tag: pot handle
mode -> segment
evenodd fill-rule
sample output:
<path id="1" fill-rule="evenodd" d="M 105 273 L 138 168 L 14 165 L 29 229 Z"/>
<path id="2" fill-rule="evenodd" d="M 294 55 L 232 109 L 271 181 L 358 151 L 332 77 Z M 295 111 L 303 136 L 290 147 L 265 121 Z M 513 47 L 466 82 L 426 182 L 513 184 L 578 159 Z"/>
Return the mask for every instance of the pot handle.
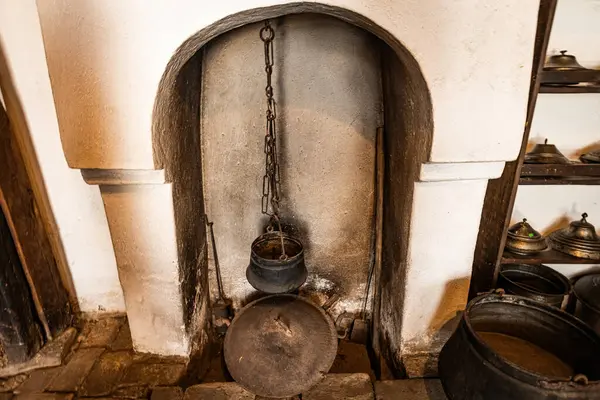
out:
<path id="1" fill-rule="evenodd" d="M 577 375 L 573 376 L 572 381 L 578 384 L 584 385 L 588 385 L 589 381 L 587 376 L 583 374 L 575 374 Z"/>

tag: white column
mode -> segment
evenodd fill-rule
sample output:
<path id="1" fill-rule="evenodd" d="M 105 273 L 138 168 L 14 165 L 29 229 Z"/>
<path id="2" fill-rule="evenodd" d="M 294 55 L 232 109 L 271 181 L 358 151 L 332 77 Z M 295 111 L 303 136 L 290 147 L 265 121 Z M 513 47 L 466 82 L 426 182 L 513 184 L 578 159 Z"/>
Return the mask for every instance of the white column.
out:
<path id="1" fill-rule="evenodd" d="M 413 377 L 432 375 L 437 372 L 437 355 L 454 329 L 462 311 L 467 303 L 474 251 L 479 229 L 481 215 L 488 179 L 498 177 L 501 173 L 505 163 L 465 163 L 461 164 L 425 164 L 421 171 L 421 182 L 415 183 L 406 274 L 400 347 L 402 360 L 409 376 Z"/>
<path id="2" fill-rule="evenodd" d="M 131 185 L 101 185 L 101 191 L 116 256 L 119 275 L 123 290 L 134 347 L 137 351 L 165 355 L 188 356 L 190 349 L 190 342 L 185 330 L 177 248 L 172 191 L 170 184 L 135 184 Z"/>

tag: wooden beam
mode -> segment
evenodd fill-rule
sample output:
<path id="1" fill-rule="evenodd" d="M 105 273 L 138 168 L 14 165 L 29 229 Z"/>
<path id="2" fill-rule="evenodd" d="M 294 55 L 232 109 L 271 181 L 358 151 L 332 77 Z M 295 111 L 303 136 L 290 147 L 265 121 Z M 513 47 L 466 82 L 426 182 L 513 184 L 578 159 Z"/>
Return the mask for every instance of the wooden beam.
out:
<path id="1" fill-rule="evenodd" d="M 34 188 L 26 167 L 25 161 L 4 108 L 0 106 L 0 205 L 6 217 L 24 272 L 29 284 L 34 302 L 47 338 L 50 339 L 72 323 L 73 316 L 69 296 L 61 278 L 60 271 L 53 253 L 50 237 L 45 225 L 41 217 L 38 202 L 34 196 Z"/>
<path id="2" fill-rule="evenodd" d="M 520 153 L 518 159 L 507 163 L 501 177 L 489 182 L 485 198 L 477 244 L 475 250 L 469 298 L 475 297 L 477 293 L 487 291 L 493 288 L 496 276 L 496 271 L 501 259 L 505 243 L 507 230 L 510 222 L 524 157 L 526 150 L 537 98 L 540 88 L 540 77 L 545 61 L 550 34 L 557 4 L 557 0 L 542 0 L 540 4 L 534 49 L 531 78 L 526 121 Z"/>
<path id="3" fill-rule="evenodd" d="M 30 359 L 41 347 L 43 342 L 38 323 L 35 309 L 26 277 L 23 271 L 10 229 L 4 214 L 0 208 L 0 339 L 0 368 L 10 364 L 22 363 Z"/>

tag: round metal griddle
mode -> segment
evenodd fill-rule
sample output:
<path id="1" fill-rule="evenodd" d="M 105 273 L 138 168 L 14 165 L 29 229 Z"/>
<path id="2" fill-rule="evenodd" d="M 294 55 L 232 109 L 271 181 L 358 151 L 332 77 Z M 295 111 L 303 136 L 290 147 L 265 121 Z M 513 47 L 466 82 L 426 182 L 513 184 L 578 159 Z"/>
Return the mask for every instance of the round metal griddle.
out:
<path id="1" fill-rule="evenodd" d="M 231 375 L 237 383 L 254 394 L 265 397 L 290 397 L 306 391 L 318 383 L 332 367 L 337 351 L 337 334 L 332 320 L 322 309 L 302 297 L 289 294 L 266 296 L 249 304 L 240 311 L 229 328 L 224 341 L 224 356 L 227 367 Z"/>

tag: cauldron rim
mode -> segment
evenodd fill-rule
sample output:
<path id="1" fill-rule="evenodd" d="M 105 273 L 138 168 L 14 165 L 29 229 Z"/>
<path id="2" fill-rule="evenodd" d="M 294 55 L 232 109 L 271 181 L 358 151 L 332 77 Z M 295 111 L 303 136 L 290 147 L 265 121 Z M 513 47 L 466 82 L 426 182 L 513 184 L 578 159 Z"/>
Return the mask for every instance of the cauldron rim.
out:
<path id="1" fill-rule="evenodd" d="M 572 289 L 571 283 L 566 276 L 544 264 L 532 264 L 513 263 L 509 264 L 504 264 L 500 267 L 498 277 L 498 287 L 501 287 L 511 294 L 530 298 L 537 301 L 560 307 L 563 302 L 565 297 L 571 293 Z M 537 290 L 537 288 L 524 285 L 510 276 L 509 272 L 514 272 L 520 274 L 527 274 L 547 281 L 557 288 L 554 294 L 547 291 Z M 501 281 L 504 281 L 508 287 L 502 287 Z"/>
<path id="2" fill-rule="evenodd" d="M 479 306 L 491 303 L 501 303 L 538 310 L 554 318 L 563 318 L 568 323 L 576 328 L 581 330 L 590 340 L 596 342 L 600 350 L 600 336 L 591 328 L 582 321 L 575 317 L 553 306 L 525 297 L 516 295 L 492 293 L 488 293 L 479 296 L 470 301 L 465 310 L 462 316 L 460 325 L 464 325 L 467 328 L 463 331 L 473 340 L 471 344 L 478 349 L 481 353 L 485 355 L 493 366 L 505 372 L 510 371 L 509 375 L 519 376 L 519 378 L 533 385 L 538 385 L 546 383 L 556 385 L 557 389 L 568 391 L 573 388 L 573 381 L 565 379 L 563 380 L 538 374 L 523 368 L 499 355 L 478 335 L 471 322 L 470 317 L 471 312 Z M 577 391 L 592 389 L 596 390 L 600 390 L 600 379 L 592 380 L 585 386 L 578 385 L 576 389 Z"/>
<path id="3" fill-rule="evenodd" d="M 277 230 L 273 232 L 268 232 L 261 235 L 254 240 L 251 245 L 251 257 L 252 257 L 260 261 L 264 267 L 271 268 L 285 268 L 290 264 L 303 257 L 304 257 L 304 249 L 301 241 L 291 236 L 284 233 L 283 234 L 284 241 L 294 242 L 294 245 L 300 249 L 295 254 L 290 256 L 283 260 L 267 258 L 262 256 L 256 251 L 256 247 L 261 243 L 270 240 L 280 240 L 280 234 Z"/>

